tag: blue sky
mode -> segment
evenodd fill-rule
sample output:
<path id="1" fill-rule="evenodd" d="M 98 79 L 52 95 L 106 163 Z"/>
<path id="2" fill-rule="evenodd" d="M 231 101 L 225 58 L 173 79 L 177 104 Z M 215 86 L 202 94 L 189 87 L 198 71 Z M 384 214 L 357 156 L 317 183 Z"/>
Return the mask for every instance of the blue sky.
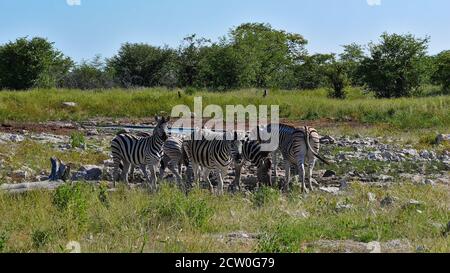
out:
<path id="1" fill-rule="evenodd" d="M 370 41 L 376 41 L 382 32 L 411 33 L 422 37 L 426 35 L 431 36 L 430 53 L 437 53 L 445 49 L 450 49 L 450 1 L 445 0 L 255 0 L 0 0 L 0 44 L 24 36 L 41 36 L 55 42 L 57 48 L 78 61 L 84 58 L 92 58 L 96 53 L 108 58 L 112 56 L 124 42 L 142 42 L 159 45 L 177 46 L 186 35 L 195 33 L 203 37 L 215 39 L 226 34 L 230 28 L 245 22 L 267 22 L 276 28 L 302 34 L 309 42 L 307 49 L 312 53 L 341 52 L 341 45 L 353 42 L 364 44 Z"/>

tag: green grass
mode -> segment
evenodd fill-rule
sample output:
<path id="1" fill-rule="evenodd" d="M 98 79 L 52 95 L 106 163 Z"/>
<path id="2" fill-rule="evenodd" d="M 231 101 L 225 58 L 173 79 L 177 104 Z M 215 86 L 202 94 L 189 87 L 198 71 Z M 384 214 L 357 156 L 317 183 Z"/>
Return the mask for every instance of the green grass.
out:
<path id="1" fill-rule="evenodd" d="M 193 95 L 185 95 L 178 99 L 177 90 L 156 89 L 126 90 L 85 91 L 75 90 L 37 90 L 16 92 L 8 91 L 0 92 L 0 121 L 29 121 L 70 120 L 78 121 L 96 117 L 129 118 L 148 118 L 163 111 L 170 113 L 173 106 L 181 104 L 188 105 L 193 111 L 193 102 L 194 96 L 203 96 L 203 107 L 210 104 L 224 105 L 280 105 L 281 118 L 287 118 L 294 121 L 305 120 L 314 120 L 325 118 L 341 121 L 350 119 L 367 124 L 387 125 L 392 128 L 403 129 L 430 128 L 448 128 L 450 124 L 450 96 L 443 96 L 393 99 L 375 99 L 370 95 L 364 94 L 360 89 L 352 88 L 348 90 L 348 100 L 336 100 L 327 98 L 327 90 L 323 89 L 304 91 L 271 91 L 268 98 L 263 98 L 261 90 L 251 89 L 221 93 L 198 91 Z M 67 101 L 77 102 L 77 106 L 73 108 L 64 107 L 61 103 Z"/>
<path id="2" fill-rule="evenodd" d="M 6 176 L 11 172 L 19 169 L 24 166 L 33 169 L 38 175 L 42 170 L 50 171 L 50 158 L 54 156 L 66 163 L 70 163 L 74 169 L 73 170 L 83 165 L 93 164 L 94 165 L 102 164 L 104 160 L 109 158 L 107 150 L 106 153 L 98 153 L 89 148 L 82 150 L 74 149 L 63 151 L 56 149 L 53 145 L 41 143 L 31 140 L 27 140 L 20 143 L 12 143 L 0 144 L 0 160 L 4 161 L 3 166 L 0 170 L 0 184 L 5 182 L 1 180 L 1 176 Z"/>
<path id="3" fill-rule="evenodd" d="M 0 252 L 67 252 L 66 245 L 69 241 L 79 241 L 83 252 L 299 252 L 312 250 L 300 248 L 302 244 L 324 239 L 335 240 L 353 240 L 363 242 L 377 240 L 383 242 L 395 239 L 407 239 L 414 247 L 423 246 L 429 252 L 450 252 L 450 239 L 443 236 L 441 226 L 446 225 L 450 218 L 450 198 L 448 188 L 398 184 L 385 189 L 354 183 L 346 194 L 336 196 L 315 192 L 303 198 L 297 191 L 287 196 L 265 190 L 255 193 L 266 197 L 236 195 L 214 196 L 205 191 L 196 190 L 187 197 L 174 188 L 163 186 L 158 193 L 151 195 L 147 192 L 120 188 L 117 192 L 104 194 L 104 190 L 86 184 L 68 185 L 54 192 L 33 192 L 21 195 L 0 194 Z M 259 234 L 258 238 L 253 240 L 231 240 L 225 235 L 237 231 Z M 382 208 L 379 203 L 386 195 L 398 198 L 391 207 Z M 341 212 L 335 210 L 337 203 L 353 204 L 352 209 Z M 413 198 L 424 204 L 417 208 L 404 206 Z M 378 201 L 373 203 L 369 202 L 367 196 L 368 192 L 374 193 Z M 305 212 L 307 217 L 299 217 L 299 212 Z"/>

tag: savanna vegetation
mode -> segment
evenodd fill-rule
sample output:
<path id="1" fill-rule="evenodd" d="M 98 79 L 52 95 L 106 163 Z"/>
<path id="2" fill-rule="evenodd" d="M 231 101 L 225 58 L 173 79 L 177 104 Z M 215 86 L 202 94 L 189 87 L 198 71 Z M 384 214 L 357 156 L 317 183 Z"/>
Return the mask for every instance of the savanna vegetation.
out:
<path id="1" fill-rule="evenodd" d="M 441 187 L 420 186 L 404 183 L 385 189 L 354 183 L 344 195 L 333 196 L 323 193 L 314 193 L 302 198 L 297 189 L 289 195 L 282 195 L 273 189 L 263 188 L 249 195 L 236 195 L 214 196 L 204 191 L 194 191 L 188 196 L 167 185 L 150 198 L 146 192 L 121 188 L 116 193 L 106 193 L 106 186 L 94 187 L 88 184 L 66 185 L 53 192 L 32 192 L 20 196 L 0 194 L 0 211 L 2 218 L 0 225 L 0 252 L 69 252 L 66 246 L 69 241 L 79 241 L 82 252 L 304 252 L 325 251 L 307 243 L 323 240 L 352 240 L 362 242 L 400 240 L 406 239 L 410 242 L 404 251 L 449 252 L 449 241 L 443 234 L 448 218 L 449 192 Z M 387 197 L 394 198 L 394 205 L 381 206 L 379 201 Z M 234 236 L 235 232 L 245 232 L 245 237 Z M 369 192 L 376 200 L 368 201 Z M 421 203 L 411 203 L 412 198 Z M 339 207 L 347 207 L 342 211 Z"/>
<path id="2" fill-rule="evenodd" d="M 77 64 L 54 47 L 50 41 L 40 38 L 21 38 L 0 46 L 0 88 L 14 90 L 51 87 L 79 89 L 131 88 L 142 87 L 193 88 L 211 91 L 221 91 L 233 89 L 266 88 L 290 90 L 328 88 L 330 97 L 345 98 L 345 87 L 349 85 L 361 87 L 371 92 L 378 98 L 392 98 L 419 95 L 423 85 L 432 84 L 437 86 L 435 94 L 448 94 L 448 73 L 449 67 L 447 50 L 434 56 L 427 54 L 429 37 L 419 38 L 409 34 L 404 35 L 383 33 L 378 42 L 372 42 L 365 46 L 356 44 L 344 45 L 342 54 L 311 54 L 306 50 L 307 40 L 300 34 L 275 29 L 268 24 L 256 23 L 246 23 L 230 29 L 229 33 L 215 41 L 209 40 L 192 35 L 185 38 L 178 48 L 152 46 L 147 44 L 125 43 L 113 57 L 106 59 L 97 56 L 91 61 L 83 61 Z"/>

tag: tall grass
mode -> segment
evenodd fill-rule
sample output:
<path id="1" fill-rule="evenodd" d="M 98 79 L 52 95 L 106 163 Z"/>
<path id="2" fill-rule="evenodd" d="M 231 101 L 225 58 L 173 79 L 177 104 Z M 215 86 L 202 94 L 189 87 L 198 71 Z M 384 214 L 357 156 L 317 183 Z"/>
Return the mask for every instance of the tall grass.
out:
<path id="1" fill-rule="evenodd" d="M 384 124 L 401 129 L 430 128 L 448 128 L 450 124 L 450 96 L 443 96 L 412 98 L 386 99 L 375 99 L 371 96 L 365 94 L 359 89 L 352 88 L 348 90 L 348 100 L 338 100 L 327 98 L 327 90 L 323 89 L 304 91 L 271 91 L 269 97 L 263 98 L 261 91 L 255 89 L 241 90 L 221 93 L 198 91 L 193 95 L 184 94 L 180 99 L 177 92 L 159 88 L 152 89 L 128 90 L 115 89 L 111 90 L 84 91 L 76 90 L 36 90 L 16 92 L 8 91 L 0 92 L 0 121 L 32 121 L 71 120 L 78 121 L 96 117 L 129 118 L 143 118 L 150 117 L 163 111 L 170 113 L 173 106 L 181 104 L 190 106 L 192 111 L 194 98 L 199 96 L 203 97 L 203 107 L 214 103 L 223 107 L 227 105 L 280 105 L 281 118 L 286 118 L 294 121 L 303 120 L 314 120 L 325 118 L 341 121 L 349 119 L 368 124 Z M 77 106 L 72 108 L 65 107 L 61 103 L 67 101 L 77 102 Z"/>
<path id="2" fill-rule="evenodd" d="M 82 252 L 292 252 L 311 251 L 302 249 L 302 244 L 322 240 L 352 240 L 362 242 L 376 241 L 384 242 L 394 239 L 407 239 L 415 249 L 420 246 L 430 252 L 450 252 L 450 238 L 442 235 L 449 218 L 449 193 L 446 187 L 419 186 L 406 183 L 395 185 L 386 189 L 355 183 L 350 186 L 349 191 L 337 196 L 316 192 L 302 198 L 298 191 L 287 196 L 265 190 L 258 193 L 259 197 L 237 195 L 213 196 L 207 191 L 198 190 L 187 196 L 172 187 L 164 185 L 158 193 L 150 195 L 145 191 L 129 190 L 124 187 L 113 193 L 105 193 L 103 189 L 86 184 L 66 185 L 54 192 L 33 192 L 21 195 L 8 195 L 0 192 L 0 252 L 67 252 L 66 245 L 70 240 L 80 242 Z M 240 231 L 257 235 L 252 239 L 233 239 L 227 235 Z M 395 197 L 395 203 L 389 207 L 380 207 L 380 201 L 387 196 Z M 351 208 L 345 211 L 336 211 L 336 204 L 352 204 Z M 421 206 L 407 206 L 411 198 L 420 201 Z M 370 202 L 367 196 L 371 191 L 378 201 Z M 268 202 L 253 202 L 263 199 Z"/>

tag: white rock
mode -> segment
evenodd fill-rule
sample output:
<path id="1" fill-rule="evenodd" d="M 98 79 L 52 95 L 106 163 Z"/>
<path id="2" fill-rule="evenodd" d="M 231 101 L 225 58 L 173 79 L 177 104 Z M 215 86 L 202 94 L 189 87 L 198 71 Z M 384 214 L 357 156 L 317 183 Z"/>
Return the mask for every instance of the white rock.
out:
<path id="1" fill-rule="evenodd" d="M 436 142 L 438 145 L 442 143 L 442 142 L 446 142 L 450 141 L 450 134 L 441 134 L 436 137 Z"/>
<path id="2" fill-rule="evenodd" d="M 63 102 L 62 104 L 63 106 L 72 108 L 77 106 L 78 105 L 74 102 Z"/>

